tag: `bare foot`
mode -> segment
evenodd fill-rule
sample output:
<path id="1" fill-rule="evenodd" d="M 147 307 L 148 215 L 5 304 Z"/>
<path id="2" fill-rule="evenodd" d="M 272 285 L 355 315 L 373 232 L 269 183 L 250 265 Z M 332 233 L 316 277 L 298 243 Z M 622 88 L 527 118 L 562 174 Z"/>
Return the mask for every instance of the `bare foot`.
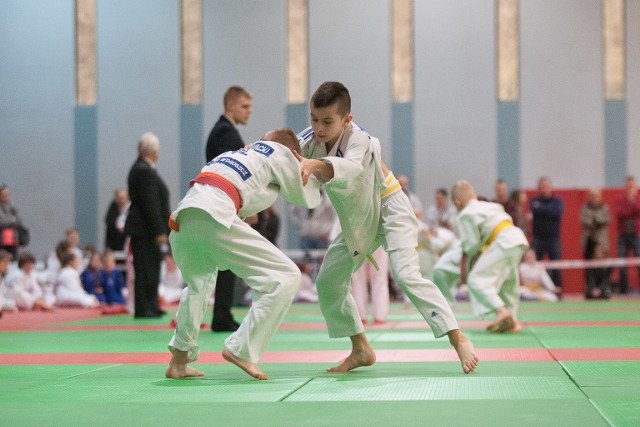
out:
<path id="1" fill-rule="evenodd" d="M 260 370 L 256 364 L 243 360 L 232 354 L 229 350 L 225 348 L 222 353 L 223 358 L 229 362 L 234 364 L 239 367 L 251 376 L 257 379 L 262 380 L 266 380 L 268 379 L 266 374 Z"/>
<path id="2" fill-rule="evenodd" d="M 187 365 L 187 352 L 183 352 L 178 350 L 174 350 L 173 355 L 168 368 L 165 373 L 166 377 L 175 379 L 191 377 L 203 376 L 205 373 L 198 370 Z"/>
<path id="3" fill-rule="evenodd" d="M 495 320 L 486 328 L 488 332 L 495 333 L 501 333 L 509 331 L 516 327 L 516 323 L 512 316 L 510 312 L 506 310 L 497 311 Z"/>
<path id="4" fill-rule="evenodd" d="M 461 362 L 464 374 L 467 374 L 475 370 L 479 363 L 479 360 L 475 353 L 475 348 L 471 341 L 459 330 L 453 330 L 448 333 L 450 342 L 456 351 Z"/>
<path id="5" fill-rule="evenodd" d="M 521 323 L 517 321 L 514 322 L 514 327 L 511 329 L 504 332 L 514 333 L 518 333 L 522 331 L 523 327 Z"/>
<path id="6" fill-rule="evenodd" d="M 364 366 L 370 366 L 374 364 L 376 360 L 376 356 L 374 351 L 370 348 L 366 348 L 361 350 L 357 350 L 353 349 L 350 355 L 345 359 L 338 365 L 334 367 L 326 369 L 329 372 L 346 372 L 359 367 Z"/>

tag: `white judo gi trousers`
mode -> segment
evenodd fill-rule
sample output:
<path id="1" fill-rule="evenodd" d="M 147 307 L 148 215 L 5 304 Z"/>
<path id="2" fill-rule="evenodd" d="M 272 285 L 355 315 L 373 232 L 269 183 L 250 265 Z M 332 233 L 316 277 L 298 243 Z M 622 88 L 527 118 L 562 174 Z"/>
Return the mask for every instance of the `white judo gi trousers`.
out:
<path id="1" fill-rule="evenodd" d="M 509 241 L 511 233 L 520 232 L 514 227 L 507 227 L 499 233 L 495 241 L 491 243 L 478 259 L 467 276 L 467 283 L 470 294 L 472 309 L 475 315 L 481 317 L 493 312 L 498 307 L 504 306 L 510 310 L 514 318 L 516 318 L 520 300 L 518 265 L 527 246 L 523 245 L 514 246 L 501 244 L 501 241 Z"/>
<path id="2" fill-rule="evenodd" d="M 255 363 L 259 360 L 284 317 L 300 285 L 301 273 L 298 267 L 282 252 L 237 216 L 230 228 L 224 227 L 203 210 L 195 208 L 187 208 L 180 212 L 179 220 L 180 230 L 170 232 L 170 241 L 174 258 L 188 286 L 183 290 L 177 314 L 177 326 L 168 348 L 188 352 L 189 361 L 197 361 L 199 350 L 197 340 L 202 320 L 207 309 L 209 299 L 214 291 L 218 270 L 230 269 L 253 289 L 253 303 L 238 330 L 225 340 L 225 347 L 233 354 L 243 360 Z"/>
<path id="3" fill-rule="evenodd" d="M 384 199 L 381 210 L 381 222 L 378 232 L 377 241 L 370 251 L 376 250 L 376 245 L 381 243 L 388 254 L 392 273 L 398 285 L 408 297 L 430 326 L 435 337 L 442 337 L 452 330 L 459 328 L 452 310 L 443 295 L 435 284 L 420 274 L 418 254 L 416 250 L 418 227 L 416 218 L 409 200 L 404 193 L 398 192 Z M 355 301 L 350 292 L 351 279 L 355 266 L 341 233 L 332 243 L 328 249 L 316 280 L 321 310 L 328 327 L 329 336 L 333 338 L 354 336 L 365 331 Z"/>
<path id="4" fill-rule="evenodd" d="M 457 284 L 460 280 L 460 264 L 462 256 L 462 248 L 458 246 L 444 253 L 437 261 L 433 271 L 433 280 L 448 301 L 452 306 L 455 302 L 455 297 Z"/>

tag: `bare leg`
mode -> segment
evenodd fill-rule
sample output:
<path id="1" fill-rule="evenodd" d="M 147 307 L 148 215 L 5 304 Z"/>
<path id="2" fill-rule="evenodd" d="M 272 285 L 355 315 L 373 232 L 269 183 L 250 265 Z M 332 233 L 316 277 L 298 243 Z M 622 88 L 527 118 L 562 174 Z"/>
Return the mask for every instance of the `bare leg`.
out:
<path id="1" fill-rule="evenodd" d="M 496 308 L 496 316 L 494 321 L 487 327 L 487 331 L 494 333 L 514 332 L 518 332 L 516 322 L 513 317 L 509 310 L 503 306 Z"/>
<path id="2" fill-rule="evenodd" d="M 364 332 L 350 337 L 352 344 L 352 352 L 348 357 L 337 366 L 326 369 L 330 372 L 346 372 L 361 366 L 369 366 L 374 364 L 376 360 L 375 353 L 371 347 Z"/>
<path id="3" fill-rule="evenodd" d="M 222 353 L 223 358 L 229 362 L 234 364 L 239 367 L 251 376 L 257 379 L 262 380 L 268 380 L 267 375 L 259 369 L 255 363 L 249 362 L 239 358 L 233 354 L 227 349 L 225 348 Z"/>
<path id="4" fill-rule="evenodd" d="M 461 362 L 464 374 L 470 373 L 475 370 L 479 363 L 479 360 L 475 353 L 475 349 L 471 341 L 458 329 L 454 329 L 447 333 L 450 342 L 456 351 Z"/>
<path id="5" fill-rule="evenodd" d="M 165 374 L 166 378 L 172 378 L 176 379 L 190 377 L 202 376 L 205 374 L 200 371 L 188 366 L 188 352 L 175 349 L 176 350 L 172 350 L 172 358 L 168 367 Z"/>

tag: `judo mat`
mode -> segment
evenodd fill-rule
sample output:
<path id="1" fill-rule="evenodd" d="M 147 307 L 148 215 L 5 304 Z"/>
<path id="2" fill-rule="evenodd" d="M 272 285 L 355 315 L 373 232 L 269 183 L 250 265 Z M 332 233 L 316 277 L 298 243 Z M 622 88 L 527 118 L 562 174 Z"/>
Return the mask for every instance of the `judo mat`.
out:
<path id="1" fill-rule="evenodd" d="M 478 370 L 465 376 L 456 355 L 446 338 L 436 339 L 413 305 L 392 304 L 387 324 L 367 327 L 367 334 L 377 355 L 377 364 L 345 373 L 325 372 L 349 354 L 350 340 L 329 338 L 317 304 L 293 304 L 259 365 L 270 380 L 256 381 L 235 366 L 225 362 L 220 355 L 227 333 L 215 333 L 203 328 L 199 341 L 202 356 L 193 366 L 205 372 L 203 377 L 178 380 L 165 379 L 164 372 L 170 357 L 166 347 L 172 333 L 169 325 L 176 307 L 161 319 L 134 320 L 130 315 L 102 316 L 98 310 L 60 309 L 54 312 L 6 313 L 0 320 L 0 425 L 15 426 L 47 425 L 224 426 L 471 426 L 636 426 L 640 425 L 640 298 L 632 297 L 607 301 L 564 300 L 558 303 L 525 302 L 521 306 L 520 317 L 525 327 L 520 334 L 489 334 L 485 329 L 488 322 L 473 318 L 469 304 L 459 302 L 454 309 L 463 332 L 473 341 L 480 359 Z M 246 312 L 246 308 L 233 309 L 239 320 Z"/>

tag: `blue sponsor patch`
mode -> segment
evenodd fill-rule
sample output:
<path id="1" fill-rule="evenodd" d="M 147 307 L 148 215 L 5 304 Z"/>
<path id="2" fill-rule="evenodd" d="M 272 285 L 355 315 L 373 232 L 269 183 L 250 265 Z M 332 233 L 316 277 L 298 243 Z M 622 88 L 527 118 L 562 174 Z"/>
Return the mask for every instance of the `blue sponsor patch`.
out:
<path id="1" fill-rule="evenodd" d="M 262 154 L 268 157 L 274 152 L 274 148 L 268 145 L 261 142 L 257 142 L 253 144 L 252 149 L 257 152 Z"/>
<path id="2" fill-rule="evenodd" d="M 252 175 L 248 168 L 243 164 L 237 160 L 231 157 L 218 157 L 213 160 L 214 163 L 222 164 L 230 168 L 239 174 L 244 182 L 252 176 Z"/>

